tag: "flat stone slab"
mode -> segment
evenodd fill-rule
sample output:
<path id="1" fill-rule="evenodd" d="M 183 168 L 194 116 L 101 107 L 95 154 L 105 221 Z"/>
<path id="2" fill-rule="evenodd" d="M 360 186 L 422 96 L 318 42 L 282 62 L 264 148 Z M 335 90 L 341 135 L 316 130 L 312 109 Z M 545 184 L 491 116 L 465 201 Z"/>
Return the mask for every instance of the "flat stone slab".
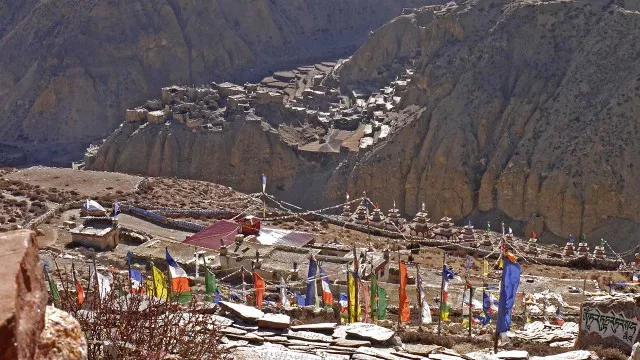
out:
<path id="1" fill-rule="evenodd" d="M 465 359 L 459 356 L 449 355 L 445 354 L 441 354 L 437 353 L 439 354 L 429 354 L 428 357 L 429 359 L 438 360 L 465 360 Z"/>
<path id="2" fill-rule="evenodd" d="M 245 340 L 249 342 L 256 343 L 260 343 L 264 342 L 264 338 L 263 338 L 252 333 L 248 333 L 244 335 L 228 334 L 226 334 L 227 337 L 240 340 Z"/>
<path id="3" fill-rule="evenodd" d="M 247 334 L 247 331 L 242 329 L 240 329 L 233 327 L 225 327 L 220 329 L 220 332 L 224 334 L 240 335 L 244 335 Z"/>
<path id="4" fill-rule="evenodd" d="M 264 328 L 275 329 L 287 329 L 290 324 L 290 316 L 283 314 L 265 314 L 264 316 L 257 320 L 258 327 Z"/>
<path id="5" fill-rule="evenodd" d="M 322 348 L 328 348 L 331 344 L 327 342 L 321 342 L 309 341 L 297 339 L 289 338 L 287 342 L 286 341 L 285 346 L 308 346 Z"/>
<path id="6" fill-rule="evenodd" d="M 293 330 L 300 331 L 305 331 L 326 332 L 333 332 L 335 328 L 336 330 L 337 324 L 335 323 L 318 323 L 316 324 L 310 324 L 291 326 L 292 331 Z"/>
<path id="7" fill-rule="evenodd" d="M 336 346 L 349 347 L 353 347 L 355 348 L 363 346 L 371 346 L 371 342 L 370 341 L 362 340 L 352 340 L 342 339 L 338 339 L 333 341 Z"/>
<path id="8" fill-rule="evenodd" d="M 417 355 L 426 356 L 435 351 L 438 350 L 442 349 L 442 347 L 437 345 L 433 345 L 413 344 L 405 344 L 404 346 L 404 350 L 409 353 Z"/>
<path id="9" fill-rule="evenodd" d="M 403 358 L 397 356 L 392 354 L 390 350 L 368 347 L 361 347 L 356 350 L 356 354 L 363 354 L 386 360 L 403 360 Z"/>
<path id="10" fill-rule="evenodd" d="M 506 351 L 501 351 L 494 355 L 498 358 L 503 359 L 528 359 L 529 355 L 527 351 L 521 350 L 510 350 Z"/>
<path id="11" fill-rule="evenodd" d="M 239 360 L 322 360 L 321 356 L 306 352 L 295 351 L 284 348 L 278 348 L 270 346 L 262 346 L 258 347 L 238 349 L 233 355 L 234 359 Z"/>
<path id="12" fill-rule="evenodd" d="M 332 335 L 335 338 L 346 338 L 347 335 L 346 330 L 347 325 L 340 325 L 335 328 Z"/>
<path id="13" fill-rule="evenodd" d="M 256 321 L 264 316 L 264 313 L 260 310 L 256 308 L 240 304 L 232 303 L 233 302 L 220 301 L 219 304 L 221 308 L 239 318 L 251 323 L 255 323 Z"/>
<path id="14" fill-rule="evenodd" d="M 590 352 L 585 350 L 578 350 L 576 351 L 570 351 L 565 353 L 553 355 L 542 357 L 536 357 L 536 356 L 529 358 L 532 360 L 586 360 L 593 358 Z"/>
<path id="15" fill-rule="evenodd" d="M 321 351 L 316 351 L 316 354 L 322 358 L 324 360 L 349 360 L 351 357 L 351 355 L 339 354 L 332 353 Z"/>
<path id="16" fill-rule="evenodd" d="M 232 323 L 233 325 L 233 320 L 230 319 L 222 316 L 216 315 L 210 315 L 212 322 L 217 325 L 222 326 L 230 326 Z"/>
<path id="17" fill-rule="evenodd" d="M 285 335 L 290 338 L 304 340 L 308 341 L 329 342 L 333 342 L 333 337 L 314 332 L 302 331 L 290 331 Z"/>
<path id="18" fill-rule="evenodd" d="M 362 323 L 354 323 L 346 326 L 345 330 L 347 335 L 368 340 L 374 342 L 381 343 L 389 341 L 396 333 L 392 330 L 374 324 Z"/>

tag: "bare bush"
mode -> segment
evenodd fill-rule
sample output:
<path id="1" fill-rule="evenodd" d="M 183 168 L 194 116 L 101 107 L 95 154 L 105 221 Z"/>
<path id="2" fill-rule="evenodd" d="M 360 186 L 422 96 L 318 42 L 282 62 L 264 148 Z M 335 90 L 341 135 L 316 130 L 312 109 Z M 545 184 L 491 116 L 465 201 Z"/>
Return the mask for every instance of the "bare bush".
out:
<path id="1" fill-rule="evenodd" d="M 71 290 L 73 282 L 69 273 L 65 279 L 58 268 L 58 275 L 62 281 L 63 287 L 60 291 L 60 303 L 62 309 L 72 314 L 79 321 L 87 339 L 89 359 L 161 359 L 177 357 L 184 359 L 232 359 L 232 353 L 228 350 L 223 350 L 221 343 L 222 336 L 219 326 L 215 324 L 211 315 L 198 313 L 196 300 L 182 305 L 175 300 L 165 300 L 141 294 L 129 294 L 118 296 L 122 289 L 128 288 L 128 284 L 120 277 L 116 275 L 112 284 L 112 291 L 101 299 L 98 293 L 97 285 L 92 289 L 87 289 L 88 294 L 84 303 L 79 306 L 75 291 Z"/>

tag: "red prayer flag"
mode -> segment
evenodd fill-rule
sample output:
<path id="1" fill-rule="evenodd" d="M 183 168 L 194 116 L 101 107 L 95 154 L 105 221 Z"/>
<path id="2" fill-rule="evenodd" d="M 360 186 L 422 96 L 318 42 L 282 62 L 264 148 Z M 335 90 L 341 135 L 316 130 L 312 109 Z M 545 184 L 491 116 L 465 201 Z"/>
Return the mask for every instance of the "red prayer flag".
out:
<path id="1" fill-rule="evenodd" d="M 85 297 L 84 291 L 80 281 L 76 280 L 75 282 L 75 286 L 76 288 L 78 305 L 82 305 L 84 303 Z"/>
<path id="2" fill-rule="evenodd" d="M 406 264 L 401 260 L 399 264 L 400 276 L 400 281 L 399 304 L 399 314 L 401 322 L 405 322 L 409 321 L 410 316 L 410 312 L 409 301 L 407 295 L 406 288 L 408 281 L 408 275 L 407 268 Z"/>
<path id="3" fill-rule="evenodd" d="M 264 280 L 258 273 L 254 271 L 253 276 L 255 292 L 256 308 L 261 309 L 266 286 Z"/>

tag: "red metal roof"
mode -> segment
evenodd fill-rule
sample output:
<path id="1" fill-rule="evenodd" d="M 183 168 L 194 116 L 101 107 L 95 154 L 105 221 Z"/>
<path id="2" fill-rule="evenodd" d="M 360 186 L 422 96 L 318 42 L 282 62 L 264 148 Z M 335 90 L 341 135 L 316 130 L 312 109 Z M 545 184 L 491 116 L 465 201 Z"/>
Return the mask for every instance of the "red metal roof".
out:
<path id="1" fill-rule="evenodd" d="M 183 243 L 197 246 L 214 250 L 219 250 L 222 245 L 221 240 L 227 246 L 234 243 L 235 237 L 238 233 L 239 229 L 239 225 L 235 222 L 226 220 L 221 220 L 199 232 L 192 236 L 186 238 Z"/>

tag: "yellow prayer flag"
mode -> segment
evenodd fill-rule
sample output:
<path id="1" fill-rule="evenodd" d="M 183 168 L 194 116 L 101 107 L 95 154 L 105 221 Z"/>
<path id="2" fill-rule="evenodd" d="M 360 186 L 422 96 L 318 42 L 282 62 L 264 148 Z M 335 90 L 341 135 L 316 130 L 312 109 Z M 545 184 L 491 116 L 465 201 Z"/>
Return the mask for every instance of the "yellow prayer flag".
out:
<path id="1" fill-rule="evenodd" d="M 502 257 L 500 257 L 498 265 L 499 269 L 503 269 L 503 261 Z"/>
<path id="2" fill-rule="evenodd" d="M 153 278 L 155 289 L 155 296 L 163 299 L 167 299 L 168 292 L 166 286 L 164 274 L 156 267 L 154 265 L 152 269 L 153 273 Z"/>
<path id="3" fill-rule="evenodd" d="M 355 287 L 355 280 L 352 274 L 349 271 L 347 275 L 348 298 L 349 320 L 349 324 L 357 321 L 356 307 L 355 298 L 356 294 Z"/>
<path id="4" fill-rule="evenodd" d="M 153 296 L 153 282 L 150 280 L 146 280 L 145 285 L 145 291 L 146 295 L 151 296 Z"/>

